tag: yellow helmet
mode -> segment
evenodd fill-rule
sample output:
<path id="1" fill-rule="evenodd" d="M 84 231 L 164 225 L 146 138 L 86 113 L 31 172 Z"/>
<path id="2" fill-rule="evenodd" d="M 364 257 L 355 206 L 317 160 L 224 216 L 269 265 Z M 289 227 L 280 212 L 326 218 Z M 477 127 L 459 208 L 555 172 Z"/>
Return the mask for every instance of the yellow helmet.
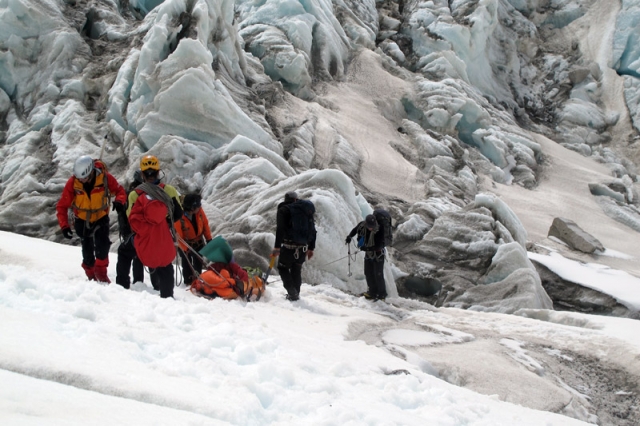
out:
<path id="1" fill-rule="evenodd" d="M 140 161 L 140 169 L 143 173 L 147 170 L 152 170 L 159 171 L 160 169 L 160 163 L 157 157 L 152 155 L 145 155 Z"/>

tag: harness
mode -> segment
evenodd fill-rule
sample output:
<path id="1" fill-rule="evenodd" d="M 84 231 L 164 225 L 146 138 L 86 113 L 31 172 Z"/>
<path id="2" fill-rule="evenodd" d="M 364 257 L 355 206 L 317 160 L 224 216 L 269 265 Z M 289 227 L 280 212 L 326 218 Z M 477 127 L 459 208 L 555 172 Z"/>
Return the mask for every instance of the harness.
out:
<path id="1" fill-rule="evenodd" d="M 107 176 L 101 169 L 95 168 L 96 173 L 95 182 L 92 191 L 87 192 L 82 183 L 76 179 L 74 182 L 74 191 L 79 190 L 76 186 L 79 183 L 88 201 L 89 206 L 92 202 L 92 195 L 93 189 L 99 188 L 101 186 L 103 189 L 103 193 L 100 206 L 93 209 L 80 207 L 77 203 L 77 195 L 73 200 L 72 207 L 75 211 L 82 212 L 86 214 L 85 220 L 87 229 L 91 229 L 91 219 L 94 214 L 108 210 L 110 203 L 110 195 Z"/>
<path id="2" fill-rule="evenodd" d="M 294 255 L 294 259 L 298 260 L 300 256 L 299 251 L 301 250 L 303 254 L 307 252 L 309 246 L 305 245 L 294 244 L 286 243 L 286 242 L 281 244 L 281 246 L 290 250 L 295 250 Z"/>
<path id="3" fill-rule="evenodd" d="M 193 248 L 198 249 L 204 247 L 203 234 L 200 235 L 193 239 L 185 239 L 188 245 L 192 246 Z M 196 235 L 198 232 L 197 216 L 196 218 L 197 213 L 193 214 L 195 221 L 190 219 L 193 226 L 194 232 Z M 180 217 L 180 222 L 183 232 L 186 230 L 185 214 Z"/>
<path id="4" fill-rule="evenodd" d="M 379 250 L 364 250 L 365 252 L 365 260 L 369 260 L 378 261 L 383 260 L 386 254 L 386 248 L 383 248 Z"/>

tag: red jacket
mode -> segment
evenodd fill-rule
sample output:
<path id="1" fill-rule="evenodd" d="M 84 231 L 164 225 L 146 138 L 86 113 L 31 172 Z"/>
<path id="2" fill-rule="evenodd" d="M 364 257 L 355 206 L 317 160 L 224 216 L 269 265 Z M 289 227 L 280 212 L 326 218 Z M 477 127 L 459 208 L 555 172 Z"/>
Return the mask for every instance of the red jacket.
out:
<path id="1" fill-rule="evenodd" d="M 129 217 L 129 222 L 135 235 L 134 240 L 134 246 L 139 259 L 146 267 L 153 268 L 167 266 L 176 258 L 176 250 L 167 219 L 168 210 L 164 203 L 158 200 L 152 198 L 147 194 L 141 191 L 137 192 L 138 196 L 133 205 Z"/>
<path id="2" fill-rule="evenodd" d="M 241 281 L 247 282 L 249 278 L 247 271 L 242 268 L 239 264 L 232 260 L 231 262 L 227 264 L 220 262 L 213 263 L 208 266 L 212 268 L 219 272 L 225 269 L 230 273 L 231 278 L 238 279 L 243 280 Z"/>
<path id="3" fill-rule="evenodd" d="M 87 220 L 92 223 L 109 214 L 110 196 L 115 194 L 115 201 L 119 202 L 126 206 L 127 195 L 124 189 L 111 174 L 103 170 L 100 162 L 96 161 L 95 172 L 96 174 L 94 186 L 90 194 L 86 193 L 83 185 L 75 176 L 71 176 L 65 185 L 60 199 L 56 207 L 58 223 L 62 229 L 69 227 L 68 216 L 68 209 L 73 207 L 73 212 L 75 216 L 83 220 Z M 106 177 L 108 193 L 105 188 L 105 175 Z"/>

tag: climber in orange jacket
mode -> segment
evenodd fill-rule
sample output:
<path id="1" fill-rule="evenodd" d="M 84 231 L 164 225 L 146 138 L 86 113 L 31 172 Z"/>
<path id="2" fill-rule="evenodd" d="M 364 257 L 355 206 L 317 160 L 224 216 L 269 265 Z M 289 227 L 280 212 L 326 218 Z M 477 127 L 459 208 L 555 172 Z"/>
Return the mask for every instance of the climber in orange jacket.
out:
<path id="1" fill-rule="evenodd" d="M 115 196 L 112 208 L 117 211 L 125 211 L 126 194 L 123 188 L 112 175 L 107 172 L 104 163 L 85 155 L 78 158 L 74 165 L 74 175 L 69 178 L 63 190 L 62 195 L 56 206 L 58 221 L 64 237 L 68 239 L 72 239 L 72 232 L 68 217 L 68 210 L 72 208 L 74 219 L 73 224 L 76 234 L 81 238 L 83 260 L 82 267 L 90 280 L 96 280 L 101 282 L 110 283 L 107 272 L 109 260 L 108 255 L 111 242 L 109 238 L 109 210 L 111 202 L 111 196 Z"/>
<path id="2" fill-rule="evenodd" d="M 175 221 L 174 226 L 179 237 L 180 253 L 185 286 L 191 285 L 194 280 L 199 276 L 202 271 L 202 264 L 201 257 L 192 252 L 187 245 L 196 252 L 203 248 L 212 238 L 207 216 L 201 207 L 201 196 L 198 194 L 187 194 L 183 201 L 183 205 L 184 213 L 179 219 Z M 186 244 L 181 241 L 182 239 Z"/>

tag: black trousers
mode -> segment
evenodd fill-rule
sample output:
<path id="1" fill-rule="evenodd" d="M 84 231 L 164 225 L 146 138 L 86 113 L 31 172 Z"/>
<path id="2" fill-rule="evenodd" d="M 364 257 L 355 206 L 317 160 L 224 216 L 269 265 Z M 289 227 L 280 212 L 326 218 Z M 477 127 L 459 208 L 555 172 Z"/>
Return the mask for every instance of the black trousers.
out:
<path id="1" fill-rule="evenodd" d="M 109 218 L 107 214 L 96 222 L 90 223 L 76 217 L 74 221 L 74 226 L 76 233 L 81 239 L 83 262 L 86 266 L 93 267 L 96 259 L 107 259 L 111 242 L 109 238 Z"/>
<path id="2" fill-rule="evenodd" d="M 160 297 L 163 298 L 173 297 L 174 283 L 174 271 L 173 264 L 170 263 L 169 265 L 161 267 L 154 268 L 150 268 L 150 277 L 153 288 L 160 291 Z"/>
<path id="3" fill-rule="evenodd" d="M 137 256 L 133 242 L 132 234 L 122 242 L 118 248 L 118 258 L 116 266 L 117 274 L 116 279 L 116 283 L 128 289 L 130 286 L 131 282 L 129 273 L 131 268 L 133 269 L 133 282 L 142 282 L 144 279 L 144 268 Z"/>
<path id="4" fill-rule="evenodd" d="M 290 296 L 295 296 L 299 295 L 302 280 L 301 275 L 302 267 L 306 259 L 306 251 L 301 247 L 297 249 L 291 249 L 282 247 L 280 251 L 278 262 L 278 268 L 284 287 Z"/>
<path id="5" fill-rule="evenodd" d="M 191 252 L 187 248 L 186 252 L 179 250 L 180 255 L 182 263 L 182 268 L 184 280 L 185 285 L 189 285 L 199 276 L 202 271 L 202 262 L 200 257 Z"/>
<path id="6" fill-rule="evenodd" d="M 381 298 L 387 298 L 386 286 L 384 278 L 384 263 L 385 259 L 384 252 L 377 253 L 373 252 L 367 252 L 365 256 L 364 267 L 364 271 L 367 283 L 369 294 L 374 297 Z"/>

